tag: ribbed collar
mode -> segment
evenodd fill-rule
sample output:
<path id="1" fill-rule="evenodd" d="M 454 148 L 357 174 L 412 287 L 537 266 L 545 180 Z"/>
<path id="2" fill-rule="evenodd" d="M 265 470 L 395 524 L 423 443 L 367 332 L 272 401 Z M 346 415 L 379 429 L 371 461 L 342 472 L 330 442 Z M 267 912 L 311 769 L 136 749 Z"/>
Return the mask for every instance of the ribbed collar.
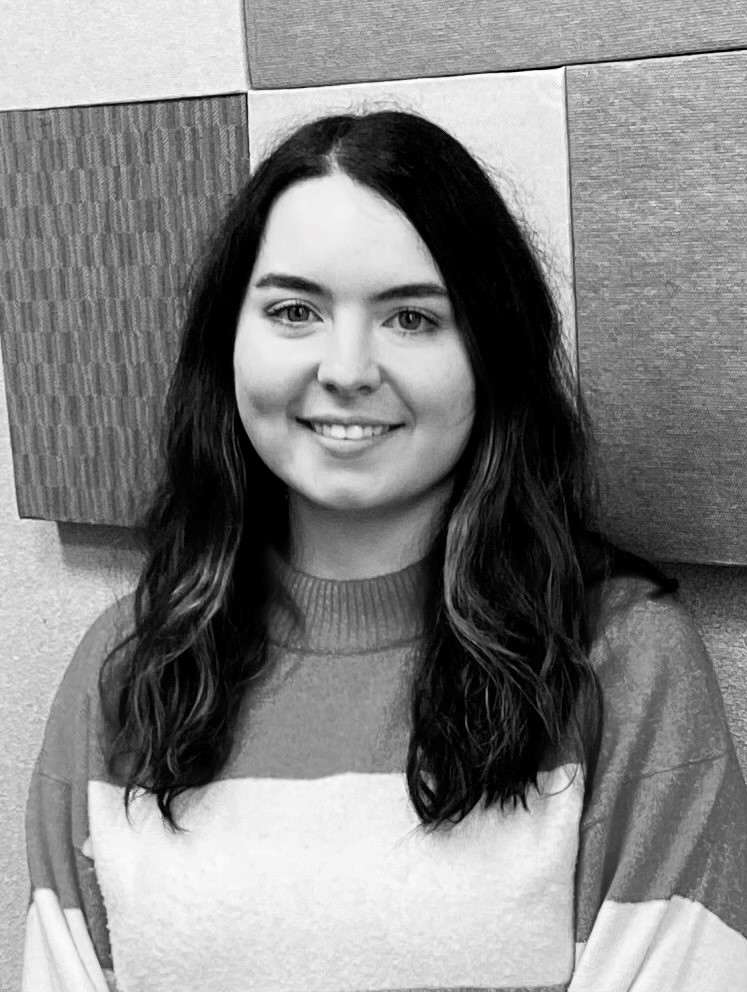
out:
<path id="1" fill-rule="evenodd" d="M 366 579 L 336 580 L 317 577 L 296 570 L 272 547 L 268 559 L 271 572 L 298 610 L 303 621 L 303 627 L 296 622 L 292 610 L 277 596 L 273 597 L 268 616 L 268 634 L 271 642 L 288 648 L 326 654 L 352 654 L 385 649 L 421 636 L 425 633 L 425 607 L 428 584 L 430 555 L 402 570 Z"/>

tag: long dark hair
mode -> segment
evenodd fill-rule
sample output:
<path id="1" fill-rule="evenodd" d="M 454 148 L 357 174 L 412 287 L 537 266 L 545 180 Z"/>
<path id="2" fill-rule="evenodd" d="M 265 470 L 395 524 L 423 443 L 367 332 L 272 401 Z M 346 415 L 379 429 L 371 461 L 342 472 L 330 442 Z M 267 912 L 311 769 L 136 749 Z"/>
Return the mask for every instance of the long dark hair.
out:
<path id="1" fill-rule="evenodd" d="M 452 497 L 432 544 L 433 580 L 428 598 L 429 632 L 411 690 L 412 726 L 406 772 L 411 802 L 427 829 L 462 820 L 479 802 L 523 804 L 547 757 L 574 739 L 592 768 L 603 720 L 603 699 L 588 656 L 602 587 L 614 570 L 648 572 L 663 593 L 677 587 L 649 563 L 618 550 L 602 536 L 591 423 L 562 342 L 560 317 L 531 243 L 484 169 L 454 137 L 426 119 L 397 109 L 326 117 L 301 126 L 261 163 L 233 203 L 196 281 L 166 405 L 163 472 L 141 523 L 147 557 L 134 595 L 134 627 L 107 657 L 99 679 L 102 702 L 116 728 L 107 756 L 111 773 L 124 775 L 126 811 L 136 788 L 154 793 L 162 816 L 174 830 L 173 800 L 184 791 L 213 781 L 230 756 L 239 704 L 266 660 L 266 610 L 274 589 L 266 562 L 267 544 L 285 545 L 288 523 L 284 486 L 265 466 L 246 437 L 235 402 L 232 356 L 237 321 L 269 212 L 278 196 L 298 181 L 341 172 L 384 197 L 408 218 L 427 246 L 445 281 L 476 381 L 476 413 L 472 434 L 456 469 Z M 129 644 L 113 695 L 107 685 L 111 662 Z"/>

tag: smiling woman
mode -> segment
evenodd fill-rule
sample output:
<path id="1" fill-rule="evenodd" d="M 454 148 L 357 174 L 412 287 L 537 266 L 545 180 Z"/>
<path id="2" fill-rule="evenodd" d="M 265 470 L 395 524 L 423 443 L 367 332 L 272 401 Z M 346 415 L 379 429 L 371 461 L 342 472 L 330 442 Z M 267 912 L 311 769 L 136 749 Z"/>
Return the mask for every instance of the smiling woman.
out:
<path id="1" fill-rule="evenodd" d="M 710 660 L 693 623 L 675 598 L 677 583 L 600 535 L 591 425 L 562 344 L 558 313 L 531 245 L 485 172 L 455 138 L 416 114 L 386 111 L 313 120 L 283 140 L 258 168 L 226 217 L 196 284 L 167 403 L 164 471 L 143 524 L 148 555 L 135 593 L 106 612 L 84 636 L 55 698 L 28 797 L 27 834 L 33 893 L 27 924 L 24 992 L 118 988 L 123 992 L 360 992 L 364 990 L 718 990 L 742 987 L 747 970 L 745 791 Z"/>
<path id="2" fill-rule="evenodd" d="M 238 411 L 248 438 L 260 458 L 288 488 L 290 517 L 288 558 L 297 569 L 330 578 L 364 578 L 396 571 L 424 556 L 430 544 L 434 517 L 449 498 L 454 468 L 470 437 L 474 415 L 474 379 L 466 349 L 436 264 L 411 222 L 384 198 L 339 172 L 299 183 L 282 193 L 271 209 L 239 319 L 234 346 L 234 372 Z M 281 264 L 293 275 L 273 274 Z M 287 291 L 306 294 L 288 299 Z"/>

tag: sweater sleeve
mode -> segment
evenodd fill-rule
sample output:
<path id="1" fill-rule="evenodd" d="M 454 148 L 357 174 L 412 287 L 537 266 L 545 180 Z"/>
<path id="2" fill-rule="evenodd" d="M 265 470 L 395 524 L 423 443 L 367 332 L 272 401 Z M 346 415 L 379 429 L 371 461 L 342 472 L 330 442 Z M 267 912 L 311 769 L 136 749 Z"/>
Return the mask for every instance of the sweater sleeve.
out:
<path id="1" fill-rule="evenodd" d="M 116 632 L 112 622 L 112 609 L 101 616 L 84 636 L 55 695 L 45 729 L 43 743 L 32 774 L 26 809 L 26 842 L 31 891 L 26 921 L 23 963 L 22 992 L 109 992 L 116 989 L 111 958 L 106 912 L 90 854 L 87 793 L 96 738 L 97 679 L 99 668 Z"/>
<path id="2" fill-rule="evenodd" d="M 576 963 L 570 992 L 728 992 L 747 988 L 747 799 L 744 780 L 727 726 L 719 687 L 711 662 L 693 621 L 672 596 L 653 599 L 640 595 L 633 601 L 618 601 L 616 614 L 593 652 L 605 699 L 605 718 L 602 747 L 582 827 L 576 878 Z"/>

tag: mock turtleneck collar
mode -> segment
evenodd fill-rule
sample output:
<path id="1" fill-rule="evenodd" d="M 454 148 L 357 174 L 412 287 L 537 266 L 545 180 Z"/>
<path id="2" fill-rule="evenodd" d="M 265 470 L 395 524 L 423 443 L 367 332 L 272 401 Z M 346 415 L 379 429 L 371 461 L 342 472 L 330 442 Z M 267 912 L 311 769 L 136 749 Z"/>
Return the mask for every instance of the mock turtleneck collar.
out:
<path id="1" fill-rule="evenodd" d="M 271 571 L 304 620 L 305 630 L 296 622 L 292 611 L 276 596 L 269 609 L 268 630 L 270 641 L 284 647 L 324 654 L 351 654 L 385 649 L 424 635 L 426 624 L 424 610 L 427 595 L 430 555 L 398 571 L 365 579 L 337 580 L 312 576 L 294 569 L 274 548 L 270 548 L 268 559 Z"/>

